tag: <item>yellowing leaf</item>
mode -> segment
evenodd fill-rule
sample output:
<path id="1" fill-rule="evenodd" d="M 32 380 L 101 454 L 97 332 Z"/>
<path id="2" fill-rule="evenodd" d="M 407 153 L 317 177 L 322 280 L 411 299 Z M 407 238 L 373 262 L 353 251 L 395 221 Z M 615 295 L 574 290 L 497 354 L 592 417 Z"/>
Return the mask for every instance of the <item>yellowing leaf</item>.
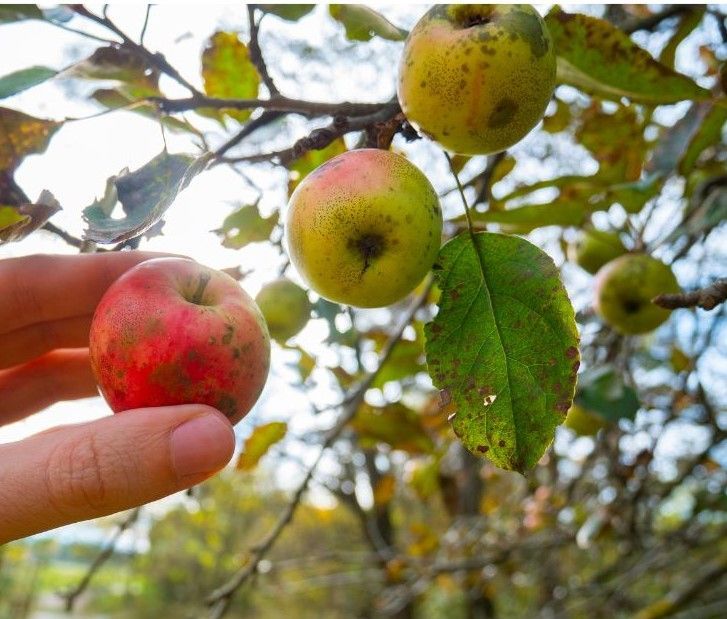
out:
<path id="1" fill-rule="evenodd" d="M 236 466 L 237 470 L 245 471 L 249 471 L 253 469 L 267 452 L 271 446 L 282 440 L 287 431 L 287 424 L 283 422 L 271 422 L 256 427 L 252 434 L 246 439 L 243 449 Z"/>
<path id="2" fill-rule="evenodd" d="M 272 231 L 278 223 L 279 217 L 278 211 L 266 219 L 260 215 L 257 205 L 245 205 L 226 217 L 220 228 L 214 231 L 222 236 L 222 242 L 223 246 L 234 249 L 239 249 L 251 243 L 267 241 Z"/>
<path id="3" fill-rule="evenodd" d="M 37 203 L 25 203 L 15 206 L 0 206 L 0 243 L 16 241 L 21 240 L 42 226 L 51 217 L 62 208 L 53 195 L 48 190 L 43 190 L 38 199 Z"/>
<path id="4" fill-rule="evenodd" d="M 374 488 L 374 503 L 378 506 L 385 506 L 391 501 L 394 496 L 396 485 L 396 478 L 390 474 L 380 476 Z"/>
<path id="5" fill-rule="evenodd" d="M 18 111 L 6 108 L 0 108 L 0 170 L 11 171 L 17 167 L 26 155 L 42 153 L 47 147 L 51 137 L 62 124 L 48 120 L 38 119 Z"/>
<path id="6" fill-rule="evenodd" d="M 237 33 L 231 32 L 217 32 L 210 39 L 202 55 L 202 73 L 205 91 L 209 96 L 223 98 L 252 99 L 257 98 L 260 81 L 260 77 L 256 68 L 250 58 L 247 46 L 239 40 Z M 241 122 L 247 119 L 251 112 L 247 110 L 226 110 L 227 114 Z"/>
<path id="7" fill-rule="evenodd" d="M 622 97 L 627 97 L 634 102 L 658 104 L 673 103 L 688 99 L 708 99 L 711 93 L 696 84 L 692 79 L 658 62 L 646 51 L 634 43 L 628 35 L 606 20 L 581 14 L 570 14 L 555 7 L 547 16 L 545 20 L 553 39 L 557 56 L 557 78 L 559 82 L 574 86 L 587 93 L 618 101 Z"/>
<path id="8" fill-rule="evenodd" d="M 354 430 L 359 433 L 362 446 L 374 446 L 379 443 L 388 444 L 391 448 L 414 453 L 430 453 L 434 446 L 432 440 L 424 430 L 418 413 L 400 403 L 395 403 L 380 407 L 375 407 L 364 403 L 359 409 L 350 424 Z"/>

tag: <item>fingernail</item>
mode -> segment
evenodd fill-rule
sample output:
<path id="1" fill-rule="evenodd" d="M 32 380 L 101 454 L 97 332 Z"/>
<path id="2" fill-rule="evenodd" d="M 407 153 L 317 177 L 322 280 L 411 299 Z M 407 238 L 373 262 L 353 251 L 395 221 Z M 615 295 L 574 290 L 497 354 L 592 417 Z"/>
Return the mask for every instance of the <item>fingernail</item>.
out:
<path id="1" fill-rule="evenodd" d="M 234 450 L 234 435 L 231 424 L 221 416 L 213 413 L 206 413 L 182 424 L 174 430 L 171 436 L 171 449 L 173 466 L 179 478 L 195 475 L 214 472 L 222 468 L 230 459 Z"/>

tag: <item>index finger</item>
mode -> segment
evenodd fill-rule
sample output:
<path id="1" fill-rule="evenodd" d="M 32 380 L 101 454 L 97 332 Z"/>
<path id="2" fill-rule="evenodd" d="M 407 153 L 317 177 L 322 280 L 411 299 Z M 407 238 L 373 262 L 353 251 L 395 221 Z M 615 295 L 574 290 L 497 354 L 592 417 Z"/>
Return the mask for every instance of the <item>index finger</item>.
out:
<path id="1" fill-rule="evenodd" d="M 71 255 L 38 255 L 0 260 L 0 335 L 30 325 L 59 319 L 91 314 L 106 290 L 121 274 L 141 262 L 168 254 L 134 251 Z"/>

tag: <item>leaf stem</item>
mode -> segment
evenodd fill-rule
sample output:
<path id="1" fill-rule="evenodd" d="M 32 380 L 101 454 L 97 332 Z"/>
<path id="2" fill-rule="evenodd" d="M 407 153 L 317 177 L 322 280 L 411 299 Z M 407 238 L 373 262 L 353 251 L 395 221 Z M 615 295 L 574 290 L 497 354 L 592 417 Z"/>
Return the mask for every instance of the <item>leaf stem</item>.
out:
<path id="1" fill-rule="evenodd" d="M 474 244 L 475 241 L 474 236 L 475 234 L 469 206 L 465 195 L 464 190 L 454 166 L 452 159 L 447 151 L 443 151 L 449 165 L 451 172 L 454 177 L 460 195 L 463 203 L 469 232 Z"/>
<path id="2" fill-rule="evenodd" d="M 200 276 L 199 282 L 190 302 L 196 305 L 200 305 L 202 300 L 203 295 L 207 285 L 209 282 L 211 277 L 209 273 L 203 272 Z"/>

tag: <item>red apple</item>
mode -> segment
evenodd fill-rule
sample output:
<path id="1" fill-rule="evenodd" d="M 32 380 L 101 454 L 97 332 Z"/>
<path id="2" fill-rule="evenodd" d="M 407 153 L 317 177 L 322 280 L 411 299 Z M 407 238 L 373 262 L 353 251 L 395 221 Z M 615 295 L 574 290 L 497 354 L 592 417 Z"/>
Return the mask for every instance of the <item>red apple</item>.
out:
<path id="1" fill-rule="evenodd" d="M 220 410 L 234 423 L 242 419 L 258 399 L 266 380 L 269 368 L 270 345 L 268 331 L 261 313 L 254 302 L 230 276 L 184 258 L 160 258 L 144 262 L 129 270 L 110 286 L 97 307 L 90 330 L 90 353 L 93 370 L 102 393 L 114 412 L 136 408 L 191 403 L 207 404 Z"/>

